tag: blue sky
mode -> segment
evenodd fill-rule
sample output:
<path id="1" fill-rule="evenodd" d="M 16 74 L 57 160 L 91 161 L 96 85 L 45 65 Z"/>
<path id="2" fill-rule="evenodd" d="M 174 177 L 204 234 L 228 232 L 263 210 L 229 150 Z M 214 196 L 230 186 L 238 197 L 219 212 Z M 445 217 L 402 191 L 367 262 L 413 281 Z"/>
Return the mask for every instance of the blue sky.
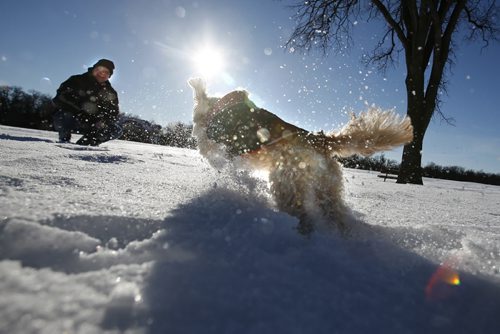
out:
<path id="1" fill-rule="evenodd" d="M 121 110 L 162 125 L 177 121 L 191 122 L 192 92 L 186 83 L 189 77 L 202 76 L 207 78 L 209 91 L 215 95 L 222 95 L 237 87 L 249 90 L 252 98 L 258 105 L 274 112 L 286 120 L 309 130 L 330 130 L 339 127 L 348 120 L 349 111 L 361 112 L 371 105 L 394 109 L 404 115 L 406 108 L 404 84 L 405 70 L 403 61 L 384 75 L 359 63 L 361 55 L 370 50 L 381 33 L 361 20 L 356 26 L 354 47 L 350 50 L 323 58 L 320 53 L 305 55 L 298 52 L 285 52 L 281 47 L 291 34 L 292 28 L 290 1 L 256 0 L 252 1 L 226 0 L 180 1 L 161 0 L 145 1 L 121 0 L 95 1 L 58 0 L 48 1 L 4 0 L 0 5 L 0 85 L 19 86 L 26 90 L 36 90 L 53 96 L 59 84 L 73 74 L 82 73 L 99 58 L 112 58 L 117 68 L 111 82 L 119 93 Z M 455 64 L 448 76 L 448 95 L 443 96 L 442 112 L 448 117 L 454 118 L 456 126 L 448 125 L 436 117 L 429 127 L 423 149 L 423 164 L 434 162 L 444 166 L 453 165 L 500 174 L 499 88 L 500 84 L 500 70 L 497 59 L 500 54 L 500 46 L 497 42 L 481 52 L 481 44 L 466 44 L 458 39 Z M 400 149 L 386 153 L 386 157 L 400 161 Z M 209 56 L 202 57 L 206 53 L 219 55 L 206 65 Z"/>

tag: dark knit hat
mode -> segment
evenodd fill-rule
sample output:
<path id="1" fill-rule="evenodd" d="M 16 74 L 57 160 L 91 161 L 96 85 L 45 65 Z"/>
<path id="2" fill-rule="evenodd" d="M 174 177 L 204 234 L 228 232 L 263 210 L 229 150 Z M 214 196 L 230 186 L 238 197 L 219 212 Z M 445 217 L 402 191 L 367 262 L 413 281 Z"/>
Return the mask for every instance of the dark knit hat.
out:
<path id="1" fill-rule="evenodd" d="M 101 59 L 95 63 L 92 68 L 94 69 L 95 68 L 99 66 L 101 66 L 105 67 L 110 71 L 110 75 L 112 75 L 115 67 L 113 62 L 111 60 L 105 59 Z"/>

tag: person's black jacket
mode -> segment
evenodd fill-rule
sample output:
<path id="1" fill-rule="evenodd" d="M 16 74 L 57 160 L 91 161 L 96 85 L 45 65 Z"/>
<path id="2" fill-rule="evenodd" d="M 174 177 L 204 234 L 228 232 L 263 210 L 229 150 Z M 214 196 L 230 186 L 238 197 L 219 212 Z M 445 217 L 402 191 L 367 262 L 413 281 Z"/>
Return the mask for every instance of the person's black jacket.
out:
<path id="1" fill-rule="evenodd" d="M 93 77 L 91 68 L 85 73 L 72 76 L 61 84 L 53 101 L 59 109 L 73 113 L 78 117 L 82 118 L 91 123 L 102 121 L 107 122 L 116 121 L 119 113 L 118 95 L 109 82 L 101 84 Z"/>

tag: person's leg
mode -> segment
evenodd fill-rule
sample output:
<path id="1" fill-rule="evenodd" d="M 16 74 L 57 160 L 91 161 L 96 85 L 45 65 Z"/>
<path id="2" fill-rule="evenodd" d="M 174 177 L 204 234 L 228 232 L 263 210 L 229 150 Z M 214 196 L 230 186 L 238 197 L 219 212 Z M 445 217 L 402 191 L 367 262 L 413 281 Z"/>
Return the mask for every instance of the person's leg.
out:
<path id="1" fill-rule="evenodd" d="M 79 119 L 79 133 L 83 135 L 75 144 L 86 146 L 97 146 L 95 138 L 96 136 L 96 121 L 87 115 L 81 115 Z"/>
<path id="2" fill-rule="evenodd" d="M 70 142 L 71 136 L 71 131 L 75 129 L 76 125 L 76 121 L 73 113 L 62 110 L 58 110 L 53 117 L 53 122 L 54 128 L 59 134 L 59 142 Z"/>

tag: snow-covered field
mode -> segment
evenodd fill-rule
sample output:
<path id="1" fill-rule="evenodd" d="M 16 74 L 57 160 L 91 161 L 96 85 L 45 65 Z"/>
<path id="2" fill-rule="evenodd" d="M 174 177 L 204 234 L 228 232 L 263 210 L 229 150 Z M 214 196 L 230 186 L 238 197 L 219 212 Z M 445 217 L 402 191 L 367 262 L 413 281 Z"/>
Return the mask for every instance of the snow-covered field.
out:
<path id="1" fill-rule="evenodd" d="M 245 172 L 216 171 L 209 166 L 196 151 L 114 140 L 95 149 L 56 143 L 56 133 L 0 126 L 0 333 L 334 333 L 500 333 L 500 187 L 427 179 L 424 186 L 400 185 L 378 178 L 376 172 L 345 170 L 346 197 L 355 218 L 351 235 L 345 238 L 332 233 L 316 233 L 308 238 L 296 233 L 297 219 L 275 210 L 265 191 L 266 182 Z"/>

